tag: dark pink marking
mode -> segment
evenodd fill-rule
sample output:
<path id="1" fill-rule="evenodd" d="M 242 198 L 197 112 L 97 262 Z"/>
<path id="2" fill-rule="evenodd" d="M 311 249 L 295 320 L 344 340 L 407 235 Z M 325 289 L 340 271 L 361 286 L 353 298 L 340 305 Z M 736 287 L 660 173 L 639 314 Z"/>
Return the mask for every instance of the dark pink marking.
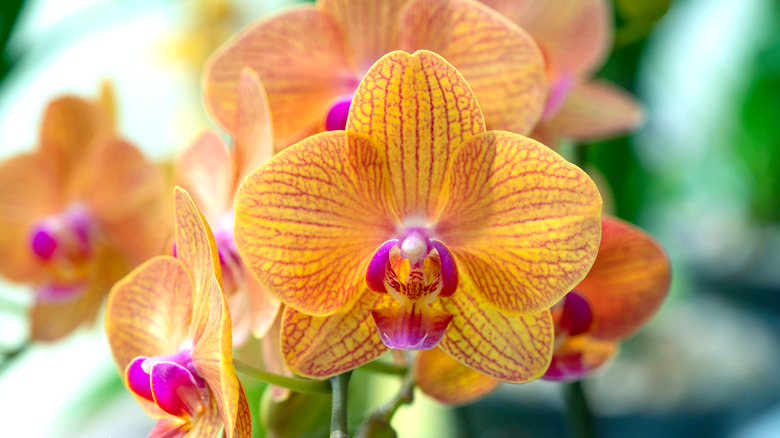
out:
<path id="1" fill-rule="evenodd" d="M 458 284 L 458 272 L 456 263 L 452 255 L 445 245 L 439 241 L 434 239 L 429 239 L 429 244 L 436 249 L 439 254 L 441 265 L 440 275 L 442 283 L 442 288 L 439 294 L 439 297 L 447 297 L 452 295 L 457 290 Z"/>
<path id="2" fill-rule="evenodd" d="M 588 301 L 580 294 L 575 289 L 564 296 L 561 318 L 559 322 L 559 328 L 561 332 L 565 332 L 570 336 L 578 335 L 587 332 L 593 323 L 593 316 L 592 309 Z"/>
<path id="3" fill-rule="evenodd" d="M 58 245 L 55 237 L 55 233 L 44 223 L 38 223 L 33 229 L 31 233 L 30 244 L 34 253 L 43 260 L 49 260 L 57 249 Z"/>
<path id="4" fill-rule="evenodd" d="M 353 98 L 352 94 L 339 97 L 332 106 L 327 115 L 325 125 L 326 131 L 343 130 L 346 128 L 347 120 Z"/>
<path id="5" fill-rule="evenodd" d="M 581 352 L 562 355 L 556 355 L 554 354 L 549 368 L 545 373 L 542 378 L 546 380 L 557 381 L 570 381 L 579 380 L 590 374 L 594 369 L 587 366 L 583 363 Z"/>
<path id="6" fill-rule="evenodd" d="M 149 357 L 139 356 L 131 361 L 131 362 L 127 367 L 125 373 L 126 382 L 130 390 L 137 395 L 147 400 L 154 402 L 153 393 L 152 395 L 150 375 L 143 369 L 142 364 Z"/>
<path id="7" fill-rule="evenodd" d="M 405 350 L 428 350 L 438 345 L 446 332 L 447 328 L 453 317 L 451 314 L 428 307 L 424 308 L 414 305 L 410 308 L 399 306 L 372 310 L 372 314 L 378 330 L 380 338 L 385 345 L 390 348 Z"/>
<path id="8" fill-rule="evenodd" d="M 151 369 L 151 388 L 155 403 L 164 411 L 172 415 L 183 418 L 191 417 L 200 412 L 204 407 L 200 391 L 193 375 L 184 367 L 178 364 L 168 361 L 156 363 Z"/>
<path id="9" fill-rule="evenodd" d="M 391 249 L 399 243 L 399 239 L 392 239 L 385 242 L 376 250 L 369 263 L 366 273 L 366 281 L 369 288 L 375 292 L 386 293 L 384 281 L 386 275 L 387 265 L 389 262 L 389 253 Z"/>

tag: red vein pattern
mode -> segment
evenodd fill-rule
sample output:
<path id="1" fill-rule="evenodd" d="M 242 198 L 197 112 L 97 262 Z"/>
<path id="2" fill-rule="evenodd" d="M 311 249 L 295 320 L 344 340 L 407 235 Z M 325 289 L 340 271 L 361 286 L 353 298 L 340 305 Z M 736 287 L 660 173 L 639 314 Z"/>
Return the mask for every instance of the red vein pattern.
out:
<path id="1" fill-rule="evenodd" d="M 417 384 L 422 392 L 440 402 L 449 405 L 460 405 L 472 402 L 483 397 L 497 388 L 501 381 L 488 376 L 462 364 L 451 357 L 439 348 L 428 350 L 417 352 L 414 371 Z"/>

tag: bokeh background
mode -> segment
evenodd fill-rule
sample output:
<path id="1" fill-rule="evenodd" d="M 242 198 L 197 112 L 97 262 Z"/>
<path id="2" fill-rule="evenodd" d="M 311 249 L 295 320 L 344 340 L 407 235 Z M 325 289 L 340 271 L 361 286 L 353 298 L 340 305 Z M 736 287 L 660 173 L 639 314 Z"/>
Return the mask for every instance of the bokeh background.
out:
<path id="1" fill-rule="evenodd" d="M 606 437 L 687 436 L 768 438 L 780 436 L 780 137 L 780 0 L 614 0 L 616 35 L 613 53 L 599 75 L 632 91 L 646 107 L 646 124 L 631 136 L 568 147 L 579 148 L 585 169 L 601 184 L 607 210 L 646 229 L 666 247 L 673 266 L 673 285 L 668 299 L 654 321 L 622 347 L 621 355 L 609 368 L 584 382 L 599 434 Z M 199 79 L 203 60 L 224 40 L 254 20 L 296 1 L 266 0 L 3 0 L 0 4 L 0 159 L 34 147 L 43 110 L 48 100 L 64 93 L 95 96 L 102 81 L 109 80 L 116 89 L 121 132 L 157 161 L 168 161 L 210 123 L 200 102 Z M 0 437 L 144 437 L 153 424 L 123 387 L 99 323 L 54 345 L 33 345 L 0 370 Z M 403 437 L 534 437 L 566 435 L 561 385 L 543 381 L 524 385 L 503 385 L 488 398 L 469 406 L 448 410 L 418 394 L 414 406 L 402 408 L 393 423 Z M 270 426 L 281 436 L 297 436 L 307 423 L 315 430 L 305 436 L 327 436 L 328 400 L 307 398 L 277 408 Z M 0 280 L 0 351 L 12 351 L 27 339 L 25 317 L 30 298 L 26 289 Z M 356 374 L 351 395 L 355 420 L 390 397 L 398 379 Z M 263 385 L 245 377 L 258 422 Z M 265 436 L 259 422 L 256 436 Z"/>

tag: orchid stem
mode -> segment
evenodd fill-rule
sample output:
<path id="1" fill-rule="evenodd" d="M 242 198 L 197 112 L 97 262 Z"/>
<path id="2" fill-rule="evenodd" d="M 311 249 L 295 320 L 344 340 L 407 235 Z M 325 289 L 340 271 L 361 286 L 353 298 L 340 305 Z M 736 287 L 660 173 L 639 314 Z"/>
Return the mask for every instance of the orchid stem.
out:
<path id="1" fill-rule="evenodd" d="M 383 436 L 382 432 L 391 428 L 390 422 L 395 414 L 401 406 L 412 403 L 414 399 L 414 388 L 416 384 L 412 370 L 407 370 L 402 383 L 402 386 L 398 394 L 386 404 L 373 413 L 366 423 L 360 429 L 357 434 L 357 438 L 364 438 L 378 436 Z"/>
<path id="2" fill-rule="evenodd" d="M 330 438 L 349 438 L 348 433 L 347 408 L 347 398 L 349 381 L 352 371 L 336 375 L 330 379 L 332 390 L 332 405 L 331 428 Z"/>
<path id="3" fill-rule="evenodd" d="M 0 362 L 0 373 L 6 370 L 13 361 L 19 357 L 26 351 L 27 351 L 32 344 L 30 340 L 24 342 L 13 350 L 1 352 L 2 358 L 2 362 Z"/>
<path id="4" fill-rule="evenodd" d="M 323 381 L 309 380 L 293 377 L 289 377 L 276 374 L 261 370 L 237 360 L 234 359 L 234 366 L 238 372 L 270 384 L 286 388 L 296 392 L 307 394 L 329 394 L 331 389 L 327 382 Z"/>
<path id="5" fill-rule="evenodd" d="M 570 383 L 564 384 L 564 395 L 566 407 L 566 417 L 571 436 L 577 438 L 594 438 L 597 436 L 594 417 L 589 407 L 586 395 L 581 381 L 576 381 Z"/>
<path id="6" fill-rule="evenodd" d="M 408 367 L 391 364 L 375 360 L 364 365 L 359 369 L 366 371 L 381 374 L 404 376 L 408 373 Z"/>

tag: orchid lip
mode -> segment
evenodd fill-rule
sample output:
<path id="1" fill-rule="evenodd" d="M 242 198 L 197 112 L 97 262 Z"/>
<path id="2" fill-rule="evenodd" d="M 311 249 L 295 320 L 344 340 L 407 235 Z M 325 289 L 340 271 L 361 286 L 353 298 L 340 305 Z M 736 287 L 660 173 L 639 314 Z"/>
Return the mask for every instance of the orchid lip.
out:
<path id="1" fill-rule="evenodd" d="M 574 84 L 574 77 L 570 74 L 566 73 L 561 75 L 553 81 L 548 98 L 543 111 L 542 120 L 548 120 L 555 116 L 559 112 L 566 100 Z"/>
<path id="2" fill-rule="evenodd" d="M 35 254 L 43 260 L 48 260 L 52 257 L 58 246 L 55 234 L 45 222 L 43 222 L 35 226 L 31 234 L 30 244 Z"/>
<path id="3" fill-rule="evenodd" d="M 340 97 L 335 100 L 326 117 L 325 127 L 326 131 L 345 130 L 348 116 L 352 101 L 353 94 L 349 94 Z"/>
<path id="4" fill-rule="evenodd" d="M 562 305 L 563 307 L 558 327 L 560 332 L 565 333 L 569 336 L 575 336 L 585 333 L 589 330 L 593 323 L 594 318 L 591 306 L 585 297 L 575 290 L 573 290 L 564 297 Z"/>
<path id="5" fill-rule="evenodd" d="M 59 213 L 43 218 L 31 230 L 29 240 L 30 247 L 34 254 L 43 261 L 50 261 L 54 256 L 71 257 L 85 257 L 90 255 L 92 248 L 93 221 L 87 208 L 80 203 L 75 203 Z"/>

